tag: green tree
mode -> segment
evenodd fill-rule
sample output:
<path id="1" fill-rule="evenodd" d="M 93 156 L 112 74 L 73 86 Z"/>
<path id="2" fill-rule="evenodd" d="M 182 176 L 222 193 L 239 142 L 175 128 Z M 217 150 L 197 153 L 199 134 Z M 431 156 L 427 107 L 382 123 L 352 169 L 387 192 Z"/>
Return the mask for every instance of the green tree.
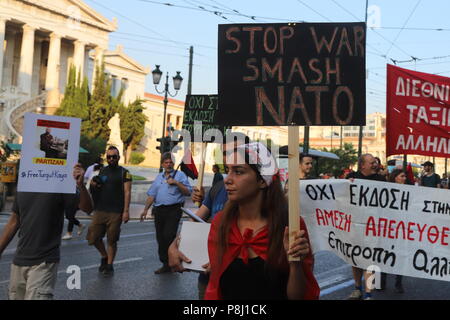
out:
<path id="1" fill-rule="evenodd" d="M 145 124 L 148 118 L 143 112 L 145 108 L 142 103 L 142 100 L 138 99 L 131 103 L 125 108 L 122 103 L 119 107 L 121 136 L 124 147 L 123 145 L 124 150 L 123 151 L 125 163 L 129 163 L 132 150 L 135 150 L 140 141 L 144 135 Z"/>
<path id="2" fill-rule="evenodd" d="M 110 135 L 110 130 L 108 126 L 109 121 L 117 111 L 117 101 L 111 95 L 111 81 L 104 71 L 104 62 L 102 62 L 101 66 L 96 68 L 95 74 L 94 89 L 89 104 L 89 115 L 86 123 L 83 129 L 87 137 L 92 138 L 100 138 L 107 141 Z"/>
<path id="3" fill-rule="evenodd" d="M 323 173 L 331 173 L 335 176 L 340 176 L 344 169 L 348 168 L 356 163 L 358 158 L 357 155 L 357 150 L 353 146 L 353 144 L 349 143 L 344 143 L 343 149 L 335 148 L 328 150 L 327 148 L 323 148 L 322 151 L 329 152 L 336 154 L 341 159 L 337 160 L 330 159 L 324 158 L 319 159 L 319 165 L 318 172 Z"/>
<path id="4" fill-rule="evenodd" d="M 77 76 L 75 65 L 70 67 L 69 76 L 68 82 L 66 86 L 63 99 L 60 106 L 55 113 L 56 115 L 80 118 L 83 122 L 88 119 L 89 111 L 88 100 L 89 102 L 89 95 L 88 82 L 87 77 L 84 77 L 83 81 L 81 81 L 81 75 L 79 72 Z"/>
<path id="5" fill-rule="evenodd" d="M 80 153 L 79 158 L 80 163 L 86 168 L 90 165 L 94 163 L 96 159 L 104 154 L 107 146 L 107 141 L 99 137 L 95 138 L 90 138 L 82 134 L 80 140 L 80 145 L 90 153 Z"/>

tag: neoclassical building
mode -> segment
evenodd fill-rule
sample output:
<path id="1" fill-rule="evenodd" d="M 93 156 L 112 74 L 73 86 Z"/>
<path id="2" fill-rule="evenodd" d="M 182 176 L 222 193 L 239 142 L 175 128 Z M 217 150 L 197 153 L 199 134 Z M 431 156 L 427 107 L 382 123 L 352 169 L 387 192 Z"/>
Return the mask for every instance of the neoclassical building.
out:
<path id="1" fill-rule="evenodd" d="M 109 33 L 117 29 L 117 21 L 110 21 L 79 0 L 39 1 L 14 0 L 1 0 L 0 5 L 0 43 L 4 45 L 0 51 L 0 111 L 2 118 L 0 129 L 0 134 L 4 137 L 10 131 L 19 136 L 21 131 L 20 122 L 24 112 L 43 110 L 51 115 L 59 105 L 67 80 L 68 71 L 71 65 L 75 66 L 80 74 L 84 75 L 89 69 L 89 54 L 93 50 L 96 62 L 101 61 L 108 47 Z"/>

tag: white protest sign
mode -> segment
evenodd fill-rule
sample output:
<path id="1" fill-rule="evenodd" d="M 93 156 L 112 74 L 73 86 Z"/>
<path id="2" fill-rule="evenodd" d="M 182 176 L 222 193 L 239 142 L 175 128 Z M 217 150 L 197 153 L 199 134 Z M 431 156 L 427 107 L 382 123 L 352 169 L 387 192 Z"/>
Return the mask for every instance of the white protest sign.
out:
<path id="1" fill-rule="evenodd" d="M 24 130 L 20 165 L 18 177 L 18 191 L 25 192 L 71 193 L 75 193 L 76 189 L 75 181 L 72 176 L 73 167 L 78 161 L 81 119 L 75 118 L 44 115 L 30 113 L 26 113 L 24 120 Z"/>
<path id="2" fill-rule="evenodd" d="M 383 272 L 408 276 L 439 280 L 450 281 L 450 195 L 448 190 L 430 188 L 364 180 L 302 180 L 300 184 L 301 206 L 301 214 L 308 228 L 313 253 L 323 250 L 331 251 L 350 264 L 363 269 L 378 267 Z"/>
<path id="3" fill-rule="evenodd" d="M 191 263 L 183 263 L 183 267 L 190 270 L 202 272 L 206 270 L 201 266 L 209 262 L 208 248 L 207 246 L 208 242 L 208 238 L 210 227 L 210 223 L 202 223 L 196 222 L 184 221 L 181 228 L 180 237 L 181 239 L 179 249 L 182 253 L 192 261 Z"/>

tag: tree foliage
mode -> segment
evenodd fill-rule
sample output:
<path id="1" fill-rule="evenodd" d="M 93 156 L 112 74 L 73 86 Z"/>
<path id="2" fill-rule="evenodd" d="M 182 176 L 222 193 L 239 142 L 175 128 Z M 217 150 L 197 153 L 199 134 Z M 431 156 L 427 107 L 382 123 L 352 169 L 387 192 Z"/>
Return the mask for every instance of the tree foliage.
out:
<path id="1" fill-rule="evenodd" d="M 85 76 L 81 82 L 81 76 L 78 72 L 77 76 L 76 66 L 71 66 L 69 73 L 69 78 L 65 90 L 64 97 L 59 108 L 57 110 L 55 114 L 61 116 L 74 117 L 79 118 L 83 121 L 87 120 L 89 115 L 89 95 L 88 80 Z"/>
<path id="2" fill-rule="evenodd" d="M 145 108 L 142 103 L 142 100 L 138 99 L 130 103 L 126 108 L 122 105 L 119 106 L 120 121 L 121 139 L 124 145 L 123 153 L 125 158 L 125 163 L 128 163 L 130 159 L 131 151 L 135 150 L 145 133 L 145 124 L 148 118 L 143 112 Z"/>
<path id="3" fill-rule="evenodd" d="M 116 99 L 111 96 L 111 80 L 105 73 L 104 61 L 100 66 L 96 68 L 95 74 L 94 89 L 89 104 L 89 116 L 84 127 L 85 132 L 84 133 L 87 137 L 94 138 L 98 137 L 107 141 L 108 141 L 111 129 L 107 126 L 109 121 L 118 110 L 118 101 L 120 101 L 121 95 Z"/>
<path id="4" fill-rule="evenodd" d="M 320 158 L 319 162 L 318 173 L 331 173 L 338 178 L 342 174 L 344 169 L 348 168 L 356 163 L 358 158 L 357 154 L 357 150 L 353 146 L 353 144 L 349 143 L 344 143 L 343 149 L 337 148 L 333 148 L 329 151 L 327 148 L 323 148 L 322 151 L 329 152 L 336 154 L 341 159 L 336 160 L 324 158 Z"/>
<path id="5" fill-rule="evenodd" d="M 79 157 L 81 161 L 89 164 L 99 156 L 103 154 L 110 136 L 110 129 L 107 124 L 116 113 L 120 114 L 121 139 L 124 144 L 124 148 L 123 152 L 125 159 L 125 163 L 129 162 L 131 151 L 134 150 L 144 135 L 145 123 L 148 119 L 143 112 L 144 108 L 142 100 L 138 99 L 131 103 L 126 108 L 122 102 L 124 90 L 123 87 L 116 98 L 111 95 L 111 79 L 105 72 L 105 66 L 103 61 L 101 65 L 96 67 L 95 73 L 94 88 L 91 96 L 89 90 L 88 81 L 86 76 L 81 82 L 81 78 L 74 66 L 70 67 L 69 77 L 62 103 L 56 114 L 62 116 L 74 117 L 82 119 L 81 132 L 81 146 L 89 151 L 89 155 L 83 154 Z"/>

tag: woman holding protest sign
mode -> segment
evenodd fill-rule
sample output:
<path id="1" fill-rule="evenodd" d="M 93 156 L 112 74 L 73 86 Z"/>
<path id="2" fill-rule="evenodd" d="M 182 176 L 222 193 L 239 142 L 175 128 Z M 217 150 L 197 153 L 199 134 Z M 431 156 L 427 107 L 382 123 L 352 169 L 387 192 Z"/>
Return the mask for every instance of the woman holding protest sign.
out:
<path id="1" fill-rule="evenodd" d="M 207 299 L 318 299 L 320 290 L 313 274 L 313 257 L 311 253 L 307 231 L 303 220 L 301 220 L 301 230 L 295 233 L 295 242 L 289 247 L 288 213 L 286 200 L 283 193 L 274 158 L 262 143 L 251 143 L 237 147 L 227 155 L 226 166 L 229 172 L 224 181 L 229 200 L 222 211 L 218 214 L 212 223 L 208 241 L 211 275 L 205 297 Z M 300 257 L 300 261 L 288 261 L 288 256 Z"/>

